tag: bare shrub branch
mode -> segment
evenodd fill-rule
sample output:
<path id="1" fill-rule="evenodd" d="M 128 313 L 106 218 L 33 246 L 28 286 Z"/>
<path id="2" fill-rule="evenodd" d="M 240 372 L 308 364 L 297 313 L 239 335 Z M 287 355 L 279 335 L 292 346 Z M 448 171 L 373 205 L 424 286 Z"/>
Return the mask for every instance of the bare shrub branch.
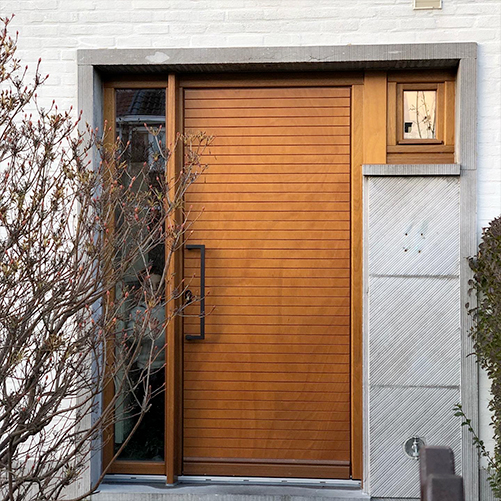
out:
<path id="1" fill-rule="evenodd" d="M 160 139 L 159 128 L 147 126 L 147 134 L 156 140 L 156 157 L 131 173 L 127 157 L 130 145 L 108 139 L 106 135 L 89 129 L 83 134 L 71 111 L 60 111 L 54 102 L 49 108 L 40 107 L 36 93 L 45 80 L 36 68 L 34 78 L 27 83 L 27 72 L 16 57 L 16 39 L 8 35 L 9 19 L 3 19 L 0 37 L 0 500 L 64 500 L 64 489 L 75 482 L 89 466 L 89 455 L 104 430 L 123 418 L 115 409 L 129 407 L 126 419 L 135 418 L 135 424 L 114 454 L 118 458 L 164 385 L 153 387 L 151 381 L 162 369 L 166 325 L 184 308 L 182 291 L 173 288 L 175 277 L 169 275 L 170 263 L 189 230 L 185 219 L 179 220 L 184 193 L 205 168 L 200 159 L 211 138 L 203 134 L 177 139 L 185 151 L 184 167 L 177 179 L 167 179 L 165 166 L 173 152 Z M 151 255 L 152 251 L 166 249 L 162 269 L 152 270 Z M 137 309 L 133 329 L 123 314 L 130 305 L 145 305 Z M 98 397 L 111 386 L 113 397 L 100 409 Z M 158 321 L 153 312 L 163 309 L 170 303 L 171 316 Z M 90 163 L 94 147 L 100 152 L 101 161 L 97 168 Z"/>

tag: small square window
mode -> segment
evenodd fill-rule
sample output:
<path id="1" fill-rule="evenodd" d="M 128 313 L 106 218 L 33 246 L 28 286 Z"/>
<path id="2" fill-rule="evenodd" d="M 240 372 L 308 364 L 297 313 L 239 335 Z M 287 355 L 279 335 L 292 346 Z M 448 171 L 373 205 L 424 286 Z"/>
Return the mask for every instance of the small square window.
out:
<path id="1" fill-rule="evenodd" d="M 436 139 L 437 114 L 436 106 L 437 104 L 437 90 L 403 90 L 403 139 Z"/>
<path id="2" fill-rule="evenodd" d="M 397 84 L 396 106 L 397 116 L 396 125 L 397 131 L 396 144 L 443 144 L 443 122 L 444 118 L 443 87 L 443 83 L 406 83 L 404 84 Z"/>

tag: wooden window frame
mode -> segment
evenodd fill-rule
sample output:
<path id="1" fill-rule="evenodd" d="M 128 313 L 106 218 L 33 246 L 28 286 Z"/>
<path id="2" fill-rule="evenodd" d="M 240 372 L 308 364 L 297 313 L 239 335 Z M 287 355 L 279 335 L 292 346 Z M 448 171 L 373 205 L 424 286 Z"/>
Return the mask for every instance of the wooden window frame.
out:
<path id="1" fill-rule="evenodd" d="M 455 70 L 449 71 L 429 71 L 425 73 L 416 72 L 412 73 L 396 72 L 388 73 L 387 90 L 387 112 L 386 116 L 387 128 L 387 163 L 417 163 L 454 163 L 455 143 Z M 404 112 L 403 101 L 403 92 L 410 90 L 437 90 L 437 114 L 436 139 L 403 139 Z"/>
<path id="2" fill-rule="evenodd" d="M 171 118 L 168 114 L 170 96 L 168 79 L 162 78 L 131 78 L 117 81 L 108 81 L 104 83 L 103 88 L 104 107 L 103 118 L 109 132 L 107 145 L 116 137 L 116 89 L 161 89 L 165 91 L 166 95 L 165 126 L 168 140 L 172 142 L 173 127 L 169 132 L 168 125 Z M 117 459 L 113 462 L 114 452 L 114 422 L 103 431 L 103 445 L 102 454 L 103 468 L 107 468 L 107 474 L 141 474 L 160 475 L 165 474 L 168 454 L 168 442 L 167 429 L 164 439 L 164 461 L 146 461 Z M 103 395 L 104 405 L 112 401 L 114 393 L 114 386 L 112 382 L 106 386 Z M 173 398 L 166 390 L 166 409 L 168 398 Z M 172 161 L 166 168 L 171 169 Z M 112 301 L 114 294 L 113 290 L 112 295 Z M 167 413 L 164 418 L 167 420 Z"/>

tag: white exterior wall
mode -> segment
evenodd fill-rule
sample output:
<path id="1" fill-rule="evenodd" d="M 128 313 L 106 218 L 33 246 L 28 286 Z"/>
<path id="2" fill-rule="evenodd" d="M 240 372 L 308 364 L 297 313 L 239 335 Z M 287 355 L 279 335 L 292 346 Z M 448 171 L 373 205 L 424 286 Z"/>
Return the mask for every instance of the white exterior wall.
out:
<path id="1" fill-rule="evenodd" d="M 12 24 L 12 32 L 19 30 L 19 57 L 33 69 L 38 58 L 42 58 L 42 73 L 51 75 L 41 94 L 48 103 L 55 98 L 61 108 L 77 105 L 77 49 L 217 47 L 328 45 L 453 42 L 475 42 L 479 44 L 478 59 L 478 232 L 493 218 L 501 214 L 501 0 L 443 0 L 442 10 L 412 10 L 412 0 L 253 0 L 106 0 L 1 0 L 1 15 L 16 14 Z M 489 437 L 486 403 L 488 397 L 488 383 L 485 378 L 481 380 L 481 436 Z"/>

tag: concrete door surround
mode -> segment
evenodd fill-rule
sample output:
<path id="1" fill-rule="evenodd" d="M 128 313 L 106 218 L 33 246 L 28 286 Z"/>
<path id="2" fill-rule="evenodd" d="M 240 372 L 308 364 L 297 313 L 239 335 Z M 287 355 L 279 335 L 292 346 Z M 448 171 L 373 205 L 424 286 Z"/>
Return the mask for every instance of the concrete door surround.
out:
<path id="1" fill-rule="evenodd" d="M 468 284 L 471 274 L 466 258 L 476 253 L 477 248 L 476 157 L 477 43 L 444 43 L 439 44 L 363 45 L 338 46 L 227 48 L 147 49 L 128 50 L 124 49 L 78 50 L 78 106 L 83 112 L 83 123 L 87 122 L 94 127 L 102 127 L 103 107 L 102 76 L 116 74 L 149 75 L 162 72 L 204 73 L 225 72 L 253 72 L 324 71 L 458 68 L 456 99 L 456 163 L 460 165 L 460 300 L 462 305 L 472 300 L 468 296 Z M 467 356 L 474 351 L 468 334 L 472 323 L 465 308 L 461 308 L 460 316 L 461 330 L 461 399 L 465 411 L 476 428 L 478 421 L 478 369 L 475 359 Z M 471 501 L 479 499 L 479 466 L 477 452 L 473 444 L 471 434 L 463 426 L 462 435 L 462 461 L 466 500 Z M 91 460 L 91 478 L 96 479 L 101 468 L 100 459 Z M 367 459 L 364 465 L 364 479 L 367 478 L 369 465 Z M 364 365 L 364 386 L 368 375 L 366 359 Z M 368 436 L 364 436 L 364 453 L 367 449 Z M 364 415 L 368 413 L 366 399 Z"/>

